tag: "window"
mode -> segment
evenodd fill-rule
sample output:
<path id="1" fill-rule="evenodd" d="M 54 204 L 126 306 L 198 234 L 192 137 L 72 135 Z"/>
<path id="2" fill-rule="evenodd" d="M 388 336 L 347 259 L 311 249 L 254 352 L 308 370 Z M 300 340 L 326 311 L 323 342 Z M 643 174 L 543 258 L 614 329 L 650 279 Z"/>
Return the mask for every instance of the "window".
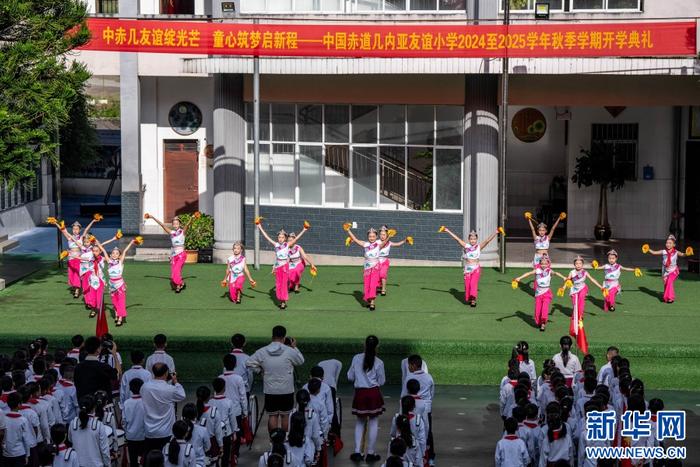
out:
<path id="1" fill-rule="evenodd" d="M 194 15 L 195 11 L 194 6 L 194 0 L 160 0 L 160 10 L 161 14 L 173 14 Z"/>
<path id="2" fill-rule="evenodd" d="M 641 11 L 641 0 L 571 0 L 571 7 L 572 11 L 577 10 L 624 10 Z"/>
<path id="3" fill-rule="evenodd" d="M 563 11 L 563 4 L 564 0 L 510 0 L 510 8 L 511 12 L 534 12 L 535 4 L 538 3 L 546 3 L 550 5 L 550 11 Z M 505 5 L 505 0 L 501 0 L 500 5 L 500 11 L 503 12 Z"/>
<path id="4" fill-rule="evenodd" d="M 294 5 L 294 10 L 298 12 L 337 12 L 342 11 L 343 7 L 342 5 L 343 0 L 295 0 Z"/>
<path id="5" fill-rule="evenodd" d="M 437 0 L 411 0 L 410 5 L 410 10 L 437 10 Z"/>
<path id="6" fill-rule="evenodd" d="M 637 157 L 638 147 L 638 124 L 634 123 L 626 124 L 592 124 L 592 147 L 596 147 L 613 157 L 613 163 L 616 168 L 620 168 L 623 172 L 626 180 L 636 180 Z"/>
<path id="7" fill-rule="evenodd" d="M 286 205 L 399 209 L 404 210 L 438 210 L 459 211 L 462 207 L 462 155 L 464 116 L 462 106 L 406 105 L 368 105 L 271 103 L 261 105 L 261 136 L 260 176 L 262 202 Z M 246 160 L 246 202 L 253 202 L 252 106 L 246 103 L 248 149 Z"/>
<path id="8" fill-rule="evenodd" d="M 96 0 L 95 9 L 97 14 L 118 14 L 119 10 L 119 0 Z"/>

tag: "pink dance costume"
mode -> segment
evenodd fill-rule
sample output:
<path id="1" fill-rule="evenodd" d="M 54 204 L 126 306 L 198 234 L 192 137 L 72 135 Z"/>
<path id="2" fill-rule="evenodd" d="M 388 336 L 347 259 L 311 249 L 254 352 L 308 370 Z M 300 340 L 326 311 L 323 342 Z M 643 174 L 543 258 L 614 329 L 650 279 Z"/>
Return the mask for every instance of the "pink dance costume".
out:
<path id="1" fill-rule="evenodd" d="M 71 235 L 71 239 L 68 243 L 68 248 L 69 258 L 67 263 L 68 267 L 68 283 L 70 287 L 77 288 L 82 288 L 80 272 L 80 261 L 81 249 L 80 247 L 81 235 Z"/>
<path id="2" fill-rule="evenodd" d="M 277 301 L 284 302 L 288 301 L 289 273 L 289 261 L 290 249 L 287 242 L 282 243 L 274 242 L 275 256 L 275 263 L 273 267 L 275 278 L 275 288 Z"/>
<path id="3" fill-rule="evenodd" d="M 301 248 L 299 245 L 295 245 L 289 249 L 289 270 L 288 274 L 289 280 L 289 290 L 294 290 L 299 285 L 305 269 L 305 262 L 301 256 Z"/>
<path id="4" fill-rule="evenodd" d="M 186 254 L 184 246 L 185 244 L 185 235 L 183 229 L 178 229 L 170 232 L 171 246 L 171 256 L 170 260 L 171 272 L 170 280 L 172 285 L 175 287 L 184 285 L 184 282 L 182 278 L 182 270 L 186 260 Z"/>
<path id="5" fill-rule="evenodd" d="M 242 254 L 237 256 L 233 255 L 227 259 L 227 263 L 229 270 L 228 282 L 229 296 L 230 300 L 234 302 L 240 302 L 242 292 L 245 281 L 245 274 L 246 258 Z"/>
<path id="6" fill-rule="evenodd" d="M 539 326 L 547 324 L 548 320 L 549 310 L 553 297 L 550 286 L 552 275 L 551 268 L 543 269 L 539 267 L 535 269 L 535 323 Z"/>
<path id="7" fill-rule="evenodd" d="M 677 265 L 678 259 L 678 252 L 675 248 L 669 249 L 671 250 L 664 249 L 662 255 L 663 260 L 662 267 L 662 274 L 664 285 L 663 301 L 667 303 L 673 303 L 675 300 L 675 294 L 674 283 L 679 275 L 679 269 Z"/>
<path id="8" fill-rule="evenodd" d="M 619 281 L 622 270 L 620 264 L 610 264 L 609 263 L 603 266 L 605 276 L 603 285 L 607 292 L 607 296 L 604 297 L 604 311 L 614 311 L 616 306 L 616 297 L 621 291 L 621 286 Z"/>
<path id="9" fill-rule="evenodd" d="M 463 256 L 462 256 L 464 267 L 464 275 L 465 301 L 469 303 L 476 300 L 478 296 L 478 286 L 481 270 L 478 261 L 480 257 L 481 249 L 480 244 L 473 245 L 467 244 L 464 248 Z"/>
<path id="10" fill-rule="evenodd" d="M 363 298 L 366 302 L 370 302 L 376 298 L 377 288 L 380 282 L 379 275 L 379 255 L 381 243 L 378 239 L 374 242 L 364 242 L 363 246 L 364 254 L 363 279 Z"/>
<path id="11" fill-rule="evenodd" d="M 585 302 L 588 292 L 588 288 L 586 284 L 587 273 L 583 268 L 579 271 L 574 269 L 569 273 L 569 278 L 573 284 L 569 293 L 572 301 L 573 309 L 570 325 L 570 335 L 577 335 L 578 322 L 584 318 L 585 306 Z"/>
<path id="12" fill-rule="evenodd" d="M 539 267 L 541 258 L 544 255 L 537 253 L 537 250 L 549 250 L 550 244 L 550 240 L 549 235 L 545 234 L 547 235 L 541 236 L 537 236 L 534 242 L 534 247 L 536 251 L 535 252 L 533 260 L 533 266 L 536 270 Z"/>
<path id="13" fill-rule="evenodd" d="M 388 279 L 388 274 L 390 267 L 390 261 L 389 257 L 391 249 L 391 242 L 388 242 L 385 247 L 380 249 L 379 254 L 379 281 Z"/>
<path id="14" fill-rule="evenodd" d="M 90 293 L 90 276 L 93 269 L 94 256 L 90 247 L 83 246 L 81 249 L 79 271 L 79 275 L 81 282 L 81 286 L 83 297 L 85 304 L 88 308 L 93 308 L 92 297 Z"/>
<path id="15" fill-rule="evenodd" d="M 126 285 L 123 279 L 123 263 L 119 260 L 110 259 L 108 262 L 109 287 L 111 300 L 117 317 L 124 318 L 127 316 L 126 303 Z"/>
<path id="16" fill-rule="evenodd" d="M 103 301 L 104 288 L 105 284 L 103 274 L 104 274 L 103 267 L 105 262 L 103 257 L 101 256 L 93 261 L 93 268 L 89 276 L 89 289 L 88 293 L 90 305 L 91 308 L 96 311 L 100 311 L 102 307 Z"/>

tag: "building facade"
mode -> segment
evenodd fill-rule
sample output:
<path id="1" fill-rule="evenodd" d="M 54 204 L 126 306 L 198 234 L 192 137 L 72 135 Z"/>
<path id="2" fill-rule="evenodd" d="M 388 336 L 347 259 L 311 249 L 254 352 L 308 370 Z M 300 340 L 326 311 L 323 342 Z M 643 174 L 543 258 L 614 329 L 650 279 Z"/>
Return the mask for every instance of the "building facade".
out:
<path id="1" fill-rule="evenodd" d="M 475 230 L 483 237 L 496 230 L 499 210 L 499 163 L 500 59 L 348 58 L 259 58 L 261 103 L 260 152 L 261 211 L 271 228 L 298 229 L 305 218 L 315 226 L 304 240 L 310 251 L 347 256 L 341 224 L 355 221 L 360 232 L 371 226 L 391 225 L 402 234 L 412 234 L 421 248 L 401 249 L 401 257 L 434 260 L 455 259 L 454 249 L 447 239 L 436 236 L 437 227 L 446 225 L 461 233 Z M 615 238 L 663 239 L 675 212 L 685 212 L 685 230 L 700 238 L 700 206 L 695 189 L 685 183 L 688 165 L 700 152 L 694 137 L 696 106 L 700 106 L 700 68 L 696 57 L 632 58 L 511 59 L 506 169 L 508 231 L 527 233 L 522 213 L 529 210 L 548 220 L 564 209 L 570 213 L 563 232 L 570 238 L 591 238 L 596 218 L 599 191 L 594 187 L 580 189 L 570 180 L 580 151 L 598 143 L 616 147 L 615 163 L 625 167 L 625 188 L 608 195 L 610 218 Z M 120 75 L 123 231 L 131 233 L 156 233 L 157 225 L 142 219 L 145 212 L 167 220 L 176 214 L 197 209 L 215 216 L 216 257 L 224 257 L 235 240 L 253 243 L 253 134 L 252 130 L 253 58 L 245 57 L 82 51 L 78 57 L 97 75 Z M 266 23 L 381 22 L 501 22 L 503 17 L 496 0 L 238 0 L 232 9 L 218 0 L 87 1 L 92 14 L 133 18 L 185 19 Z M 700 4 L 691 1 L 591 0 L 550 0 L 550 21 L 585 22 L 641 21 L 653 18 L 698 20 Z M 511 1 L 513 22 L 534 22 L 534 0 Z"/>

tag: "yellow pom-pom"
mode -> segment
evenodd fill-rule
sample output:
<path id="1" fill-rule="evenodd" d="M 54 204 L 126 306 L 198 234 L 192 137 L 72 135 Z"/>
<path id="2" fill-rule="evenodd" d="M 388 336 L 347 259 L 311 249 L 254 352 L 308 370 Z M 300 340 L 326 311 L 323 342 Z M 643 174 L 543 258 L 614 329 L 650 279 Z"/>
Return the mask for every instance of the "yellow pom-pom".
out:
<path id="1" fill-rule="evenodd" d="M 309 221 L 305 220 L 304 221 L 303 225 L 304 229 L 310 229 L 311 225 Z"/>
<path id="2" fill-rule="evenodd" d="M 634 273 L 636 277 L 642 277 L 643 274 L 640 268 L 635 268 Z"/>
<path id="3" fill-rule="evenodd" d="M 316 277 L 318 273 L 317 270 L 317 269 L 314 265 L 310 270 L 310 274 L 312 277 Z"/>
<path id="4" fill-rule="evenodd" d="M 343 230 L 345 231 L 349 231 L 351 229 L 352 225 L 351 223 L 344 223 L 343 226 Z"/>
<path id="5" fill-rule="evenodd" d="M 530 212 L 526 212 L 525 211 L 524 216 L 527 219 L 531 219 L 532 217 L 532 213 Z"/>
<path id="6" fill-rule="evenodd" d="M 93 216 L 93 219 L 98 222 L 102 220 L 103 220 L 104 217 L 100 214 L 99 213 L 95 213 Z"/>
<path id="7" fill-rule="evenodd" d="M 564 288 L 559 288 L 557 291 L 557 296 L 562 297 L 564 296 L 565 290 Z"/>
<path id="8" fill-rule="evenodd" d="M 46 223 L 51 224 L 57 224 L 57 219 L 55 217 L 49 216 L 51 217 L 47 217 L 46 222 Z"/>
<path id="9" fill-rule="evenodd" d="M 563 220 L 567 218 L 567 216 L 566 212 L 561 212 L 559 216 L 560 219 Z"/>
<path id="10" fill-rule="evenodd" d="M 144 240 L 142 236 L 138 236 L 134 238 L 134 242 L 136 245 L 140 245 L 143 244 Z"/>
<path id="11" fill-rule="evenodd" d="M 151 217 L 149 213 L 145 213 L 144 215 L 144 219 L 149 219 Z"/>
<path id="12" fill-rule="evenodd" d="M 517 280 L 513 280 L 511 283 L 512 290 L 513 288 L 514 290 L 518 288 L 518 282 Z"/>
<path id="13" fill-rule="evenodd" d="M 410 245 L 412 246 L 414 243 L 414 238 L 411 236 L 407 236 L 406 238 L 406 242 Z"/>
<path id="14" fill-rule="evenodd" d="M 61 260 L 65 259 L 68 255 L 68 251 L 65 250 L 61 251 L 61 252 L 59 256 L 59 260 Z"/>
<path id="15" fill-rule="evenodd" d="M 649 252 L 650 251 L 650 247 L 649 244 L 643 244 L 642 247 L 642 252 L 645 254 Z"/>
<path id="16" fill-rule="evenodd" d="M 438 232 L 440 233 L 445 232 L 446 228 L 443 224 L 441 227 L 440 225 Z"/>
<path id="17" fill-rule="evenodd" d="M 572 288 L 573 286 L 573 282 L 569 279 L 568 278 L 565 282 L 564 287 L 567 288 Z"/>
<path id="18" fill-rule="evenodd" d="M 117 239 L 121 239 L 123 236 L 122 230 L 120 229 L 118 229 L 115 235 L 116 240 Z"/>
<path id="19" fill-rule="evenodd" d="M 225 279 L 220 282 L 221 287 L 225 288 L 227 285 L 227 279 L 226 281 Z"/>
<path id="20" fill-rule="evenodd" d="M 501 234 L 504 238 L 506 235 L 505 231 L 503 227 L 498 227 L 497 231 Z"/>
<path id="21" fill-rule="evenodd" d="M 259 217 L 256 217 L 254 222 L 255 222 L 256 225 L 260 225 L 262 221 L 265 218 L 261 216 L 257 216 Z"/>
<path id="22" fill-rule="evenodd" d="M 598 269 L 599 265 L 598 261 L 597 260 L 593 260 L 591 264 L 592 264 L 593 269 Z"/>
<path id="23" fill-rule="evenodd" d="M 96 237 L 94 235 L 90 234 L 87 239 L 88 241 L 88 243 L 94 243 L 96 241 Z"/>
<path id="24" fill-rule="evenodd" d="M 693 256 L 694 254 L 694 252 L 693 248 L 689 246 L 689 247 L 686 248 L 685 252 L 686 256 Z"/>
<path id="25" fill-rule="evenodd" d="M 345 246 L 348 247 L 350 246 L 352 240 L 351 237 L 347 237 L 345 240 Z"/>
<path id="26" fill-rule="evenodd" d="M 602 292 L 604 297 L 607 297 L 609 294 L 609 292 L 607 288 L 602 288 Z"/>
<path id="27" fill-rule="evenodd" d="M 58 226 L 61 230 L 65 229 L 65 223 L 62 219 L 61 221 L 59 221 L 57 225 L 58 225 Z"/>
<path id="28" fill-rule="evenodd" d="M 389 229 L 387 232 L 387 236 L 390 238 L 394 237 L 397 233 L 396 229 Z"/>

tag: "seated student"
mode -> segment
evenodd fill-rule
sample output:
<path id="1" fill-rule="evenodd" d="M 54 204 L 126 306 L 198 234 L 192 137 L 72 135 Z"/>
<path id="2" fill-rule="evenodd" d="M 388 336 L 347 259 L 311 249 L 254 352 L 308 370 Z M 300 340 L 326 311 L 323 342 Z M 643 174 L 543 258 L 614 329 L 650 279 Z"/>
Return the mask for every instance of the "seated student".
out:
<path id="1" fill-rule="evenodd" d="M 143 367 L 145 358 L 144 353 L 139 350 L 135 350 L 131 352 L 130 358 L 132 363 L 132 365 L 129 370 L 125 371 L 122 376 L 120 386 L 120 402 L 122 406 L 128 400 L 129 400 L 132 394 L 129 389 L 131 380 L 137 378 L 141 380 L 143 384 L 151 379 L 151 372 Z"/>
<path id="2" fill-rule="evenodd" d="M 598 375 L 598 384 L 602 384 L 608 386 L 610 385 L 610 380 L 613 375 L 612 364 L 611 362 L 613 358 L 619 355 L 619 350 L 616 346 L 611 346 L 607 348 L 606 357 L 607 361 L 600 369 Z"/>
<path id="3" fill-rule="evenodd" d="M 183 421 L 178 421 L 174 423 L 172 430 L 172 439 L 163 449 L 163 454 L 165 458 L 165 467 L 196 467 L 196 459 L 192 445 L 185 440 L 188 432 L 188 425 Z"/>
<path id="4" fill-rule="evenodd" d="M 66 353 L 67 358 L 75 359 L 74 365 L 78 363 L 81 359 L 80 357 L 83 350 L 83 345 L 85 340 L 83 336 L 78 334 L 71 338 L 71 341 L 73 348 Z"/>
<path id="5" fill-rule="evenodd" d="M 4 418 L 5 425 L 4 436 L 4 441 L 2 447 L 2 458 L 3 466 L 14 467 L 22 467 L 26 465 L 29 459 L 32 442 L 36 440 L 33 435 L 33 428 L 27 418 L 22 415 L 19 410 L 21 402 L 21 398 L 18 393 L 14 392 L 8 395 L 6 401 L 9 411 Z"/>
<path id="6" fill-rule="evenodd" d="M 102 467 L 111 465 L 108 428 L 95 416 L 95 398 L 91 395 L 86 395 L 81 398 L 80 403 L 80 410 L 78 416 L 71 423 L 69 427 L 69 434 L 68 438 L 78 456 L 80 467 Z"/>
<path id="7" fill-rule="evenodd" d="M 188 441 L 193 447 L 195 454 L 196 464 L 199 466 L 205 466 L 207 458 L 206 453 L 210 451 L 211 447 L 211 442 L 207 428 L 198 423 L 197 409 L 194 403 L 188 403 L 183 406 L 182 413 L 182 420 L 188 424 L 189 428 L 189 437 Z"/>
<path id="8" fill-rule="evenodd" d="M 61 365 L 61 371 L 62 377 L 57 384 L 55 394 L 58 399 L 64 421 L 69 424 L 77 415 L 79 409 L 76 390 L 73 380 L 75 367 L 69 363 L 65 363 Z"/>
<path id="9" fill-rule="evenodd" d="M 222 451 L 222 459 L 224 465 L 231 463 L 232 455 L 232 449 L 233 441 L 237 438 L 238 426 L 237 419 L 234 410 L 233 403 L 226 395 L 226 382 L 221 378 L 214 378 L 212 385 L 214 392 L 214 397 L 209 400 L 209 405 L 217 410 L 223 424 L 222 431 L 223 438 Z"/>
<path id="10" fill-rule="evenodd" d="M 223 419 L 217 408 L 209 405 L 211 397 L 211 390 L 206 386 L 199 386 L 196 391 L 196 405 L 200 425 L 204 426 L 207 430 L 211 443 L 211 447 L 207 454 L 210 459 L 217 459 L 221 456 L 223 444 Z"/>
<path id="11" fill-rule="evenodd" d="M 322 382 L 319 379 L 311 378 L 307 384 L 308 391 L 310 395 L 310 405 L 318 415 L 322 436 L 324 440 L 327 439 L 331 423 L 331 416 L 328 412 L 324 402 L 321 396 L 321 386 Z"/>
<path id="12" fill-rule="evenodd" d="M 304 414 L 299 412 L 294 412 L 290 417 L 290 423 L 287 447 L 293 457 L 302 461 L 301 466 L 308 466 L 316 464 L 318 460 L 313 442 L 309 439 L 307 440 L 305 435 L 306 427 L 306 419 Z"/>
<path id="13" fill-rule="evenodd" d="M 52 445 L 49 451 L 52 459 L 50 465 L 53 467 L 80 467 L 79 463 L 78 456 L 74 449 L 66 445 L 67 437 L 67 427 L 63 424 L 57 424 L 51 427 L 51 433 Z"/>
<path id="14" fill-rule="evenodd" d="M 415 414 L 415 400 L 410 396 L 404 396 L 401 400 L 401 413 L 395 415 L 393 419 L 390 434 L 392 438 L 401 438 L 405 441 L 407 446 L 406 459 L 415 465 L 421 465 L 424 458 L 427 440 L 427 431 L 422 419 Z"/>
<path id="15" fill-rule="evenodd" d="M 153 366 L 157 363 L 162 363 L 166 364 L 171 373 L 175 373 L 176 371 L 174 359 L 170 355 L 166 353 L 167 343 L 167 337 L 163 334 L 158 334 L 153 337 L 154 349 L 155 347 L 154 353 L 147 358 L 145 369 L 153 374 Z"/>
<path id="16" fill-rule="evenodd" d="M 286 448 L 285 441 L 286 434 L 284 430 L 280 429 L 275 429 L 270 433 L 271 449 L 261 455 L 258 464 L 259 467 L 268 467 L 272 458 L 278 459 L 272 462 L 276 465 L 287 467 L 300 467 L 304 465 L 302 460 L 295 458 L 292 452 Z"/>
<path id="17" fill-rule="evenodd" d="M 505 434 L 502 439 L 498 441 L 495 453 L 495 467 L 527 467 L 530 461 L 525 442 L 516 435 L 518 427 L 517 421 L 514 418 L 510 417 L 504 421 L 504 426 Z"/>
<path id="18" fill-rule="evenodd" d="M 130 466 L 135 467 L 139 465 L 139 458 L 145 454 L 145 411 L 140 394 L 140 390 L 144 383 L 140 378 L 136 377 L 130 380 L 128 390 L 131 395 L 129 399 L 123 402 L 122 419 L 122 426 L 125 432 L 125 438 L 127 442 L 127 448 Z M 150 373 L 148 375 L 150 379 Z"/>
<path id="19" fill-rule="evenodd" d="M 567 424 L 561 419 L 561 408 L 558 402 L 551 402 L 547 408 L 547 423 L 543 428 L 543 435 L 540 442 L 540 453 L 539 466 L 544 467 L 553 463 L 565 461 L 570 464 L 573 463 L 574 446 L 571 434 Z"/>
<path id="20" fill-rule="evenodd" d="M 235 367 L 233 371 L 242 378 L 246 386 L 246 392 L 248 395 L 251 393 L 254 379 L 253 369 L 246 366 L 246 362 L 251 357 L 243 351 L 246 343 L 246 339 L 244 335 L 237 333 L 232 336 L 230 340 L 232 348 L 231 352 L 236 358 Z"/>

